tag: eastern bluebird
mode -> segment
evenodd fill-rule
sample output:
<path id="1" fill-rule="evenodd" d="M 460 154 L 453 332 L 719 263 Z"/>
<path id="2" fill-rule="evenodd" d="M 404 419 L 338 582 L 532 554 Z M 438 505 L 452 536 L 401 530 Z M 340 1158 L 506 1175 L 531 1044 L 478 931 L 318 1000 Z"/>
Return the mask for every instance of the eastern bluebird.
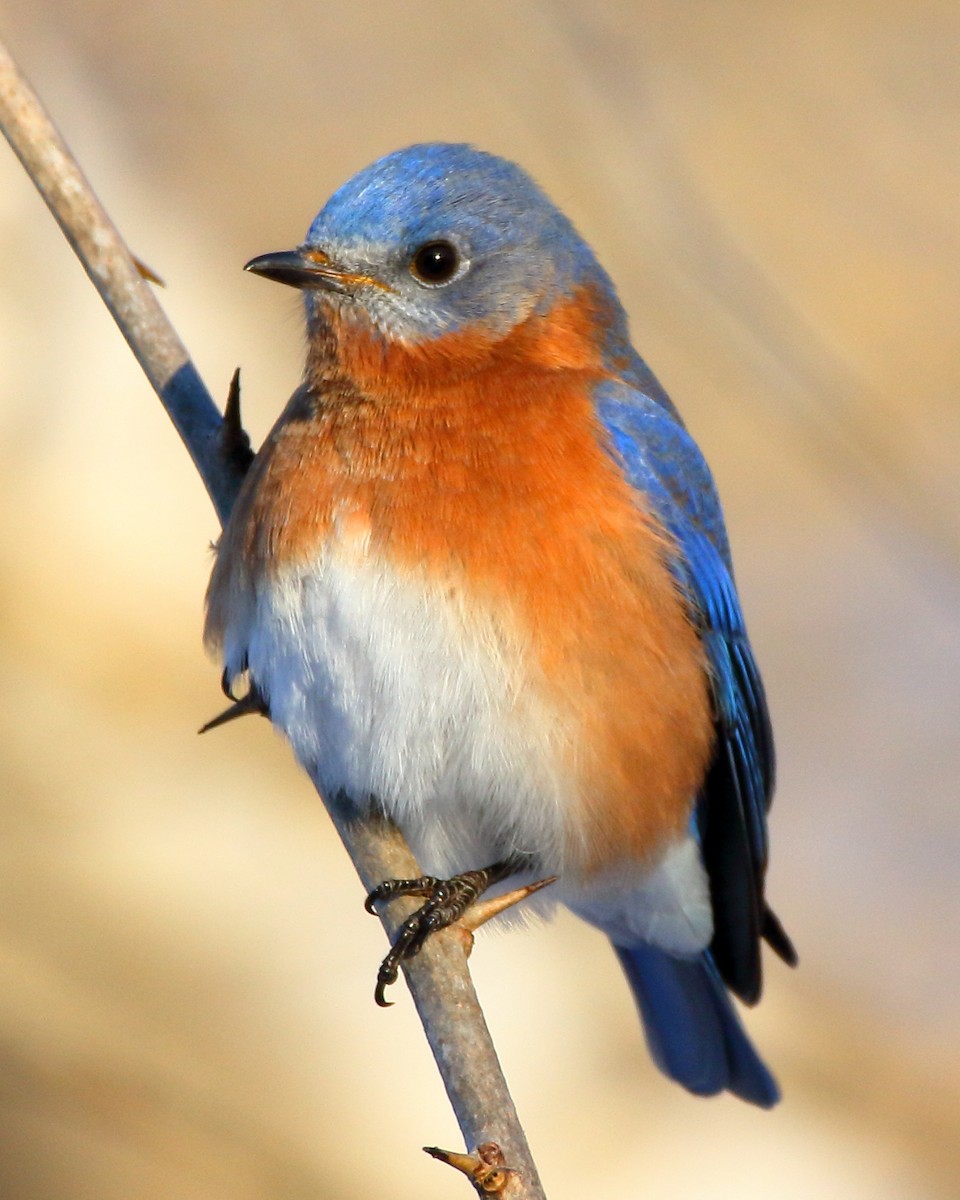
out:
<path id="1" fill-rule="evenodd" d="M 251 689 L 240 711 L 260 707 L 285 734 L 322 794 L 390 815 L 434 879 L 384 883 L 371 902 L 408 890 L 429 898 L 383 963 L 377 995 L 431 929 L 454 919 L 489 885 L 556 874 L 553 897 L 609 935 L 636 997 L 652 1056 L 664 1072 L 698 1095 L 728 1090 L 760 1106 L 776 1103 L 778 1087 L 739 1023 L 729 992 L 751 1005 L 760 997 L 760 939 L 792 965 L 793 946 L 763 897 L 774 755 L 764 691 L 742 619 L 721 511 L 708 467 L 668 397 L 632 346 L 613 284 L 569 221 L 518 166 L 464 145 L 425 144 L 390 154 L 356 175 L 329 199 L 297 250 L 259 256 L 246 269 L 304 290 L 307 332 L 305 376 L 254 460 L 220 543 L 207 597 L 206 642 L 223 659 L 226 691 L 245 672 Z"/>

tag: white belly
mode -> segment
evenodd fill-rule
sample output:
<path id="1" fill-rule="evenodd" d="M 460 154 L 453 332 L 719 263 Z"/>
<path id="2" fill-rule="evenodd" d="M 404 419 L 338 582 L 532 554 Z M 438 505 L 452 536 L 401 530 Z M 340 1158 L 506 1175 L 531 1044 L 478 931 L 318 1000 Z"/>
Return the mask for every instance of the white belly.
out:
<path id="1" fill-rule="evenodd" d="M 583 803 L 576 781 L 577 723 L 573 708 L 564 714 L 549 706 L 537 689 L 537 666 L 529 662 L 508 614 L 498 620 L 448 586 L 432 586 L 367 558 L 329 556 L 308 570 L 291 571 L 269 587 L 261 583 L 249 620 L 227 625 L 224 661 L 232 674 L 245 662 L 269 704 L 272 722 L 282 730 L 323 795 L 331 798 L 341 791 L 362 807 L 374 800 L 399 824 L 424 870 L 441 876 L 490 864 L 517 852 L 533 856 L 532 873 L 561 875 L 561 882 L 535 899 L 541 912 L 560 899 L 622 943 L 649 941 L 679 953 L 696 953 L 708 943 L 712 929 L 706 879 L 697 848 L 688 837 L 673 845 L 658 863 L 636 864 L 582 879 L 565 872 L 572 836 L 569 822 Z"/>
<path id="2" fill-rule="evenodd" d="M 448 586 L 433 587 L 369 559 L 329 557 L 311 570 L 292 572 L 271 588 L 260 586 L 250 628 L 226 630 L 226 661 L 235 670 L 246 657 L 251 674 L 268 701 L 273 722 L 285 732 L 297 756 L 327 797 L 342 790 L 361 806 L 374 798 L 402 828 L 426 870 L 443 873 L 486 865 L 513 852 L 533 852 L 544 872 L 563 870 L 564 814 L 572 810 L 574 784 L 567 770 L 572 734 L 558 714 L 548 712 L 531 685 L 531 669 L 508 623 L 479 612 Z"/>

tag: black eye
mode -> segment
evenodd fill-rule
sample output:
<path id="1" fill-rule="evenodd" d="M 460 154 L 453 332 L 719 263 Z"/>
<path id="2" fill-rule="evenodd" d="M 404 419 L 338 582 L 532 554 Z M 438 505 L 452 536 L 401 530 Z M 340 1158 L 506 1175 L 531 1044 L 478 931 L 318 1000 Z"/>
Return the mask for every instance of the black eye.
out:
<path id="1" fill-rule="evenodd" d="M 458 272 L 461 262 L 460 254 L 451 243 L 441 240 L 427 242 L 415 252 L 410 263 L 410 271 L 418 281 L 431 285 L 442 285 L 451 281 Z"/>

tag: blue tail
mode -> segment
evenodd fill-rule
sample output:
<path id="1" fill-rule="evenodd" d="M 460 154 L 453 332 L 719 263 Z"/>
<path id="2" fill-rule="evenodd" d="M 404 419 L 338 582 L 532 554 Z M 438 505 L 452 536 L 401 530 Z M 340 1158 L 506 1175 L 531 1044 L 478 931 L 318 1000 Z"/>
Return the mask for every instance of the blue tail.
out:
<path id="1" fill-rule="evenodd" d="M 713 1095 L 727 1089 L 750 1103 L 769 1109 L 780 1099 L 775 1080 L 749 1041 L 724 985 L 707 951 L 693 960 L 678 959 L 651 945 L 627 947 L 614 946 L 640 1009 L 650 1054 L 664 1073 L 697 1095 Z"/>

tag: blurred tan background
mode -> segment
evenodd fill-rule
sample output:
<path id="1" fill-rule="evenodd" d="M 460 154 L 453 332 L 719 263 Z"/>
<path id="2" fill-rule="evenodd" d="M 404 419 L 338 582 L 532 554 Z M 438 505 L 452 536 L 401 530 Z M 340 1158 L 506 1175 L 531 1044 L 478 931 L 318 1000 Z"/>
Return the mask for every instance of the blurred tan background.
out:
<path id="1" fill-rule="evenodd" d="M 216 395 L 242 363 L 246 418 L 258 441 L 299 377 L 301 335 L 297 297 L 239 272 L 248 256 L 296 243 L 329 191 L 378 154 L 418 139 L 469 140 L 523 162 L 575 219 L 620 285 L 637 341 L 707 451 L 723 493 L 748 620 L 770 690 L 782 766 L 773 822 L 772 899 L 801 949 L 798 973 L 770 964 L 766 999 L 748 1023 L 786 1091 L 782 1107 L 765 1115 L 729 1099 L 699 1103 L 664 1082 L 649 1063 L 626 988 L 602 939 L 573 920 L 479 943 L 474 971 L 550 1197 L 944 1199 L 960 1192 L 960 955 L 957 951 L 960 741 L 960 7 L 946 0 L 662 1 L 230 3 L 2 2 L 0 25 L 132 246 L 168 283 L 162 297 Z M 383 1013 L 370 996 L 383 939 L 313 791 L 266 723 L 249 720 L 199 740 L 193 731 L 223 703 L 198 637 L 214 516 L 171 427 L 40 201 L 6 148 L 0 154 L 0 689 L 0 1195 L 6 1200 L 235 1200 L 466 1195 L 466 1187 L 418 1149 L 459 1140 L 405 992 Z"/>

